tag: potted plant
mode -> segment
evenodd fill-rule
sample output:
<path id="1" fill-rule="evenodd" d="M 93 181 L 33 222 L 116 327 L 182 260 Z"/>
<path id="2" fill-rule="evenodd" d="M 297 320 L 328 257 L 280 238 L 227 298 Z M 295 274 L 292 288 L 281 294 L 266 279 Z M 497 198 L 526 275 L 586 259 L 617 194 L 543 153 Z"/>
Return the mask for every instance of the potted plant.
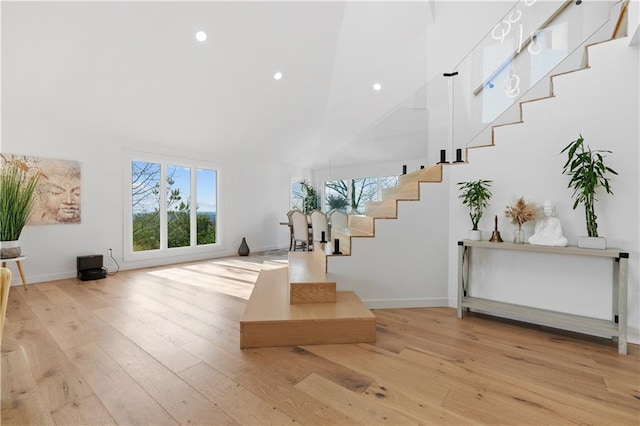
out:
<path id="1" fill-rule="evenodd" d="M 568 187 L 573 189 L 572 196 L 575 200 L 573 206 L 573 210 L 580 204 L 584 205 L 588 237 L 578 237 L 578 247 L 605 249 L 606 245 L 606 239 L 598 235 L 597 217 L 595 211 L 596 192 L 601 186 L 609 194 L 613 194 L 609 181 L 608 174 L 618 175 L 616 171 L 606 165 L 603 154 L 612 152 L 605 150 L 592 150 L 584 143 L 584 139 L 580 133 L 578 139 L 573 141 L 563 149 L 561 153 L 567 152 L 568 157 L 563 169 L 563 173 L 571 177 Z"/>
<path id="2" fill-rule="evenodd" d="M 20 256 L 21 251 L 18 240 L 23 229 L 31 213 L 34 197 L 34 192 L 39 179 L 39 173 L 31 173 L 27 164 L 19 160 L 15 160 L 3 163 L 0 173 L 0 258 L 14 258 Z"/>
<path id="3" fill-rule="evenodd" d="M 472 224 L 472 229 L 469 233 L 469 239 L 477 241 L 481 239 L 481 233 L 478 229 L 478 224 L 489 201 L 492 195 L 489 189 L 492 181 L 488 180 L 475 180 L 477 181 L 461 182 L 457 184 L 461 193 L 458 198 L 462 200 L 462 204 L 468 206 L 469 210 L 469 214 Z"/>
<path id="4" fill-rule="evenodd" d="M 303 194 L 303 213 L 308 214 L 313 210 L 318 209 L 318 196 L 317 192 L 313 186 L 306 180 L 303 180 L 299 182 L 301 186 Z"/>
<path id="5" fill-rule="evenodd" d="M 512 224 L 519 226 L 514 233 L 514 243 L 519 244 L 524 244 L 524 233 L 521 226 L 525 223 L 535 219 L 537 214 L 535 205 L 526 202 L 524 197 L 519 197 L 515 203 L 506 207 L 505 212 L 505 216 L 511 219 Z"/>

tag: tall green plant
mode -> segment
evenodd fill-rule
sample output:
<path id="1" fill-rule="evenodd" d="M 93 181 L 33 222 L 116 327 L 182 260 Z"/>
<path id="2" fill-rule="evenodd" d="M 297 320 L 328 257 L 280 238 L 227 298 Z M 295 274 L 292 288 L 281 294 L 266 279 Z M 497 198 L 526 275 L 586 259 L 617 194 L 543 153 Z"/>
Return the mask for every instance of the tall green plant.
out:
<path id="1" fill-rule="evenodd" d="M 20 161 L 14 161 L 4 165 L 0 174 L 0 240 L 5 241 L 13 241 L 18 240 L 22 230 L 30 216 L 34 200 L 33 195 L 39 179 L 39 174 L 29 173 L 29 169 L 27 165 Z"/>
<path id="2" fill-rule="evenodd" d="M 472 230 L 477 231 L 478 229 L 478 224 L 489 201 L 492 195 L 489 189 L 492 181 L 488 180 L 475 180 L 477 181 L 461 182 L 458 183 L 461 193 L 459 196 L 463 204 L 469 207 L 469 213 L 472 223 Z"/>
<path id="3" fill-rule="evenodd" d="M 573 210 L 580 204 L 584 205 L 587 231 L 589 237 L 598 237 L 598 231 L 597 218 L 595 211 L 596 192 L 599 187 L 603 187 L 608 194 L 613 194 L 607 173 L 617 175 L 618 173 L 609 167 L 605 165 L 603 153 L 611 153 L 611 151 L 605 150 L 592 150 L 587 145 L 585 149 L 584 139 L 580 133 L 578 140 L 574 140 L 561 151 L 561 153 L 567 152 L 568 159 L 563 168 L 563 173 L 572 177 L 567 188 L 573 188 L 573 192 L 572 196 L 575 200 L 573 206 Z"/>
<path id="4" fill-rule="evenodd" d="M 318 196 L 317 192 L 313 186 L 306 180 L 299 181 L 300 182 L 304 196 L 303 197 L 303 212 L 308 215 L 312 210 L 318 209 Z"/>

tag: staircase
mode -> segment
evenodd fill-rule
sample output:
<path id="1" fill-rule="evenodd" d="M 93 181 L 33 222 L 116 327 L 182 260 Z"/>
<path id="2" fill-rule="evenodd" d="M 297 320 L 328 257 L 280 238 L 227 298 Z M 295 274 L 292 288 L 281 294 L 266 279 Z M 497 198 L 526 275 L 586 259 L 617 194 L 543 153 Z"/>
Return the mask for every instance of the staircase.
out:
<path id="1" fill-rule="evenodd" d="M 450 245 L 448 228 L 442 229 L 442 220 L 449 222 L 449 212 L 444 206 L 455 204 L 446 185 L 428 185 L 443 182 L 443 164 L 437 164 L 426 169 L 400 176 L 398 186 L 383 190 L 383 201 L 367 203 L 364 215 L 350 216 L 347 229 L 333 229 L 333 238 L 338 238 L 341 254 L 336 255 L 331 244 L 316 244 L 315 251 L 290 253 L 288 267 L 261 272 L 240 323 L 240 347 L 281 346 L 316 344 L 375 342 L 376 319 L 356 294 L 366 300 L 368 306 L 377 305 L 375 300 L 366 298 L 371 287 L 392 287 L 398 275 L 393 273 L 404 266 L 399 264 L 399 259 L 406 265 L 426 264 L 424 269 L 413 275 L 444 284 L 437 288 L 432 298 L 395 301 L 395 307 L 407 307 L 404 303 L 426 306 L 447 306 L 447 258 L 441 260 L 442 248 Z M 544 97 L 519 102 L 520 119 L 511 123 L 492 125 L 490 144 L 468 147 L 466 151 L 483 147 L 494 147 L 496 134 L 523 124 L 525 111 L 556 98 L 556 80 L 565 80 L 569 75 L 590 67 L 588 50 L 607 42 L 598 42 L 584 47 L 585 57 L 582 69 L 557 74 L 550 77 L 550 94 Z M 402 259 L 394 257 L 395 247 L 404 244 L 418 244 L 422 241 L 435 248 L 431 253 L 426 246 L 415 259 L 403 252 Z M 416 235 L 405 233 L 399 236 L 391 228 L 391 223 L 406 221 L 426 222 L 426 231 L 416 229 Z M 425 192 L 429 192 L 429 206 L 412 212 L 409 206 L 426 202 Z M 512 165 L 513 174 L 518 174 L 518 164 Z M 484 153 L 477 161 L 486 165 Z M 375 275 L 375 279 L 367 279 L 367 273 Z M 458 179 L 466 173 L 453 173 Z M 336 288 L 346 288 L 352 291 L 337 291 Z M 370 268 L 374 265 L 384 265 L 384 268 Z M 525 179 L 533 180 L 534 176 L 527 175 Z M 359 255 L 365 260 L 357 261 Z"/>
<path id="2" fill-rule="evenodd" d="M 327 258 L 350 255 L 352 239 L 375 237 L 375 221 L 398 218 L 398 201 L 420 200 L 420 182 L 433 183 L 442 181 L 442 165 L 437 165 L 430 168 L 401 176 L 397 187 L 385 190 L 382 202 L 368 203 L 366 215 L 349 217 L 349 228 L 334 231 L 334 237 L 339 239 L 341 255 L 335 254 L 331 243 L 314 243 L 314 252 L 289 252 L 289 266 L 261 271 L 240 322 L 240 348 L 319 344 L 375 342 L 376 318 L 353 291 L 336 291 L 336 282 L 327 275 Z"/>

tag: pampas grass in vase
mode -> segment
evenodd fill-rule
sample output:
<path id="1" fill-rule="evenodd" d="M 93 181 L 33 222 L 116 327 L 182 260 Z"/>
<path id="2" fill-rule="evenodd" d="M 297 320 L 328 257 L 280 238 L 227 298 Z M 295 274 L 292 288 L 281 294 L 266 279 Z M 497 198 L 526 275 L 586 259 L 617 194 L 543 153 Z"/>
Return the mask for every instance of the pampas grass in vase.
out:
<path id="1" fill-rule="evenodd" d="M 514 236 L 514 243 L 520 244 L 524 244 L 524 234 L 522 230 L 522 225 L 525 223 L 535 219 L 537 215 L 537 209 L 535 205 L 531 203 L 527 203 L 523 197 L 519 197 L 515 203 L 506 207 L 505 212 L 505 216 L 511 219 L 511 223 L 518 226 L 518 228 Z"/>

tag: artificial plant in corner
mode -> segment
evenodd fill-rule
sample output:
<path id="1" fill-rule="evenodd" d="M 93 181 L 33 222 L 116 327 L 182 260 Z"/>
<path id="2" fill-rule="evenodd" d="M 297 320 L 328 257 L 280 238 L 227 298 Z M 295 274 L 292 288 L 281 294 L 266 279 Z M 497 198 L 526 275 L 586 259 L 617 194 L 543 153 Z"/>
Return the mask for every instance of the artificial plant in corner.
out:
<path id="1" fill-rule="evenodd" d="M 39 178 L 39 173 L 33 173 L 29 168 L 27 164 L 19 160 L 14 160 L 2 164 L 2 168 L 0 172 L 0 241 L 4 242 L 9 241 L 13 242 L 18 240 L 22 231 L 31 213 L 34 199 L 34 194 Z M 2 257 L 16 257 L 20 255 L 19 247 L 18 245 L 17 255 L 7 255 L 8 251 L 3 248 Z"/>
<path id="2" fill-rule="evenodd" d="M 462 200 L 462 204 L 468 206 L 469 210 L 469 214 L 472 224 L 472 231 L 478 231 L 478 224 L 485 210 L 492 195 L 490 191 L 491 180 L 479 180 L 457 183 L 461 192 L 458 198 Z"/>
<path id="3" fill-rule="evenodd" d="M 588 237 L 598 237 L 597 217 L 595 213 L 596 191 L 600 186 L 609 194 L 613 194 L 609 180 L 608 174 L 617 175 L 617 172 L 605 164 L 605 154 L 612 152 L 607 150 L 592 150 L 584 142 L 584 137 L 580 134 L 578 139 L 573 141 L 563 149 L 561 153 L 567 152 L 567 160 L 563 168 L 563 173 L 571 177 L 568 187 L 573 189 L 572 196 L 575 200 L 573 206 L 573 210 L 581 203 L 584 207 Z"/>
<path id="4" fill-rule="evenodd" d="M 303 213 L 308 214 L 312 211 L 318 208 L 318 196 L 317 192 L 313 186 L 306 180 L 303 180 L 299 182 L 302 188 L 303 196 Z"/>

